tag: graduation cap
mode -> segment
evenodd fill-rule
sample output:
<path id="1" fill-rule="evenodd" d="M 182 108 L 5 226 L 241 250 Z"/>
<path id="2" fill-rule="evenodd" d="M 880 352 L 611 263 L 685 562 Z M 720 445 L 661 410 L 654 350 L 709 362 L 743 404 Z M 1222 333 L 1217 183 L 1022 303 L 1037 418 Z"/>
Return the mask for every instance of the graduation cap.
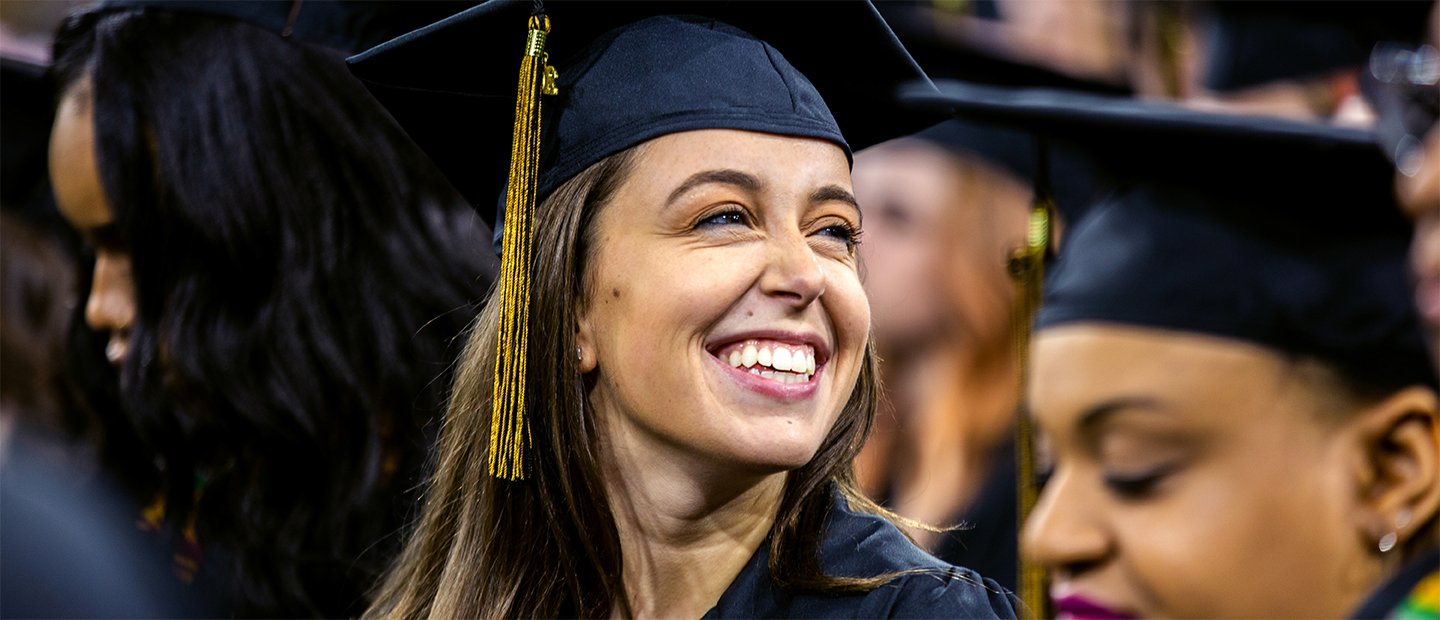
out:
<path id="1" fill-rule="evenodd" d="M 493 0 L 351 58 L 352 70 L 503 238 L 500 329 L 489 470 L 501 478 L 523 478 L 525 371 L 530 244 L 533 206 L 568 179 L 606 157 L 663 135 L 697 129 L 736 129 L 827 140 L 851 151 L 926 126 L 925 114 L 901 113 L 893 96 L 900 83 L 927 79 L 870 3 L 738 2 L 635 3 L 549 2 L 541 9 L 528 0 Z M 491 213 L 498 200 L 505 211 L 502 225 Z M 520 60 L 518 85 L 514 61 Z"/>
<path id="2" fill-rule="evenodd" d="M 1323 2 L 1296 2 L 1292 0 L 1221 0 L 1204 3 L 1207 18 L 1203 32 L 1206 54 L 1202 79 L 1206 87 L 1218 91 L 1233 91 L 1278 81 L 1313 77 L 1339 69 L 1363 66 L 1376 43 L 1390 41 L 1416 43 L 1424 38 L 1426 18 L 1435 3 L 1413 0 L 1331 0 Z"/>
<path id="3" fill-rule="evenodd" d="M 289 38 L 349 53 L 363 50 L 408 31 L 465 9 L 479 1 L 437 0 L 406 2 L 375 0 L 107 0 L 100 5 L 100 10 L 128 8 L 151 8 L 221 17 L 244 22 Z"/>
<path id="4" fill-rule="evenodd" d="M 1069 224 L 1047 278 L 1036 324 L 1041 328 L 1076 322 L 1109 322 L 1205 334 L 1259 344 L 1286 353 L 1313 356 L 1362 377 L 1433 385 L 1435 374 L 1424 345 L 1405 266 L 1410 229 L 1394 203 L 1391 168 L 1367 131 L 1275 119 L 1200 112 L 1174 105 L 1042 89 L 1021 90 L 945 81 L 903 93 L 902 98 L 922 108 L 949 110 L 965 120 L 1002 124 L 1029 132 L 1041 141 L 1088 152 L 1107 191 L 1099 199 L 1058 204 Z M 1022 520 L 1036 499 L 1029 422 L 1022 415 L 1017 443 Z M 1043 571 L 1022 562 L 1021 599 L 1043 610 Z M 1021 288 L 1032 302 L 1039 302 L 1039 269 L 1032 269 Z M 1023 361 L 1030 326 L 1023 316 L 1015 336 Z"/>
<path id="5" fill-rule="evenodd" d="M 980 158 L 1028 185 L 1044 182 L 1049 185 L 1048 192 L 1056 205 L 1086 204 L 1100 195 L 1105 187 L 1091 156 L 1081 149 L 1062 144 L 1038 144 L 1035 136 L 1024 130 L 998 124 L 961 119 L 950 119 L 914 134 L 914 138 L 930 143 L 958 156 Z M 1042 148 L 1047 155 L 1042 162 L 1040 155 Z"/>

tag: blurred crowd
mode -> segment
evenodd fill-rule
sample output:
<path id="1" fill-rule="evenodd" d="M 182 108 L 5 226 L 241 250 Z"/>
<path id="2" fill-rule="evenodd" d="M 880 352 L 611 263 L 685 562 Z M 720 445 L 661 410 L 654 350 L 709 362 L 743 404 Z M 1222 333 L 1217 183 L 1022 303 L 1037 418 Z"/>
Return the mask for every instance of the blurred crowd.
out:
<path id="1" fill-rule="evenodd" d="M 0 7 L 3 173 L 0 221 L 0 447 L 3 616 L 354 616 L 360 614 L 415 518 L 464 334 L 500 269 L 489 227 L 347 69 L 344 58 L 463 9 L 468 2 L 344 2 L 277 21 L 255 2 L 211 14 L 144 1 L 6 0 Z M 855 467 L 860 489 L 908 522 L 905 533 L 936 556 L 1020 589 L 1023 564 L 1042 564 L 1058 582 L 1076 581 L 1107 555 L 1068 555 L 1023 522 L 1029 473 L 1016 459 L 1038 459 L 1054 474 L 1059 440 L 1044 441 L 1035 455 L 1015 433 L 1025 404 L 1028 316 L 1008 258 L 1030 238 L 1037 185 L 1061 205 L 1053 252 L 1067 243 L 1069 204 L 1088 203 L 1111 191 L 1080 141 L 1040 147 L 1026 126 L 962 118 L 861 151 L 854 156 L 853 181 L 864 218 L 861 268 L 886 397 Z M 929 77 L 1013 89 L 1054 89 L 1203 113 L 1374 132 L 1396 194 L 1377 203 L 1417 222 L 1412 262 L 1422 319 L 1440 319 L 1440 288 L 1426 289 L 1440 244 L 1440 131 L 1403 117 L 1434 112 L 1440 74 L 1440 14 L 1429 1 L 1101 0 L 896 0 L 876 5 Z M 1436 501 L 1429 499 L 1427 522 L 1408 524 L 1411 557 L 1434 563 Z M 1168 152 L 1188 148 L 1180 140 L 1142 155 L 1200 172 L 1213 163 Z M 1211 607 L 1254 617 L 1284 608 Z M 1245 554 L 1266 554 L 1263 539 L 1243 541 Z M 1351 172 L 1317 167 L 1317 178 Z"/>

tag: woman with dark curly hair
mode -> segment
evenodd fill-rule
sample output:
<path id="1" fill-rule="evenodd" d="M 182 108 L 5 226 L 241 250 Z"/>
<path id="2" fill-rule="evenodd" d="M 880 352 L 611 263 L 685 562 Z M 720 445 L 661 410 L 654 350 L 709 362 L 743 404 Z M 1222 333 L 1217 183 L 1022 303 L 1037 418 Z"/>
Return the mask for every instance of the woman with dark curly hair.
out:
<path id="1" fill-rule="evenodd" d="M 371 583 L 396 549 L 448 384 L 455 341 L 494 273 L 481 222 L 343 65 L 343 51 L 359 38 L 351 11 L 379 9 L 365 4 L 195 3 L 181 8 L 106 6 L 69 18 L 56 40 L 54 68 L 61 93 L 51 147 L 51 170 L 61 211 L 96 252 L 84 323 L 108 340 L 103 348 L 118 377 L 119 409 L 109 420 L 105 453 L 115 475 L 144 508 L 142 523 L 164 534 L 182 580 L 201 583 L 235 615 L 351 615 L 363 609 Z"/>

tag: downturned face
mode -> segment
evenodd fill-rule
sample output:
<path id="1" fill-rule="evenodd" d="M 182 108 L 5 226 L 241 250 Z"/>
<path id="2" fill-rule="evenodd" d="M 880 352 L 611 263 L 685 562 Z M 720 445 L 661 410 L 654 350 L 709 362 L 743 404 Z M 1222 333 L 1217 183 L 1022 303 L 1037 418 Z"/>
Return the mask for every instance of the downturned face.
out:
<path id="1" fill-rule="evenodd" d="M 1052 471 L 1023 533 L 1024 552 L 1053 571 L 1052 593 L 1062 617 L 1295 617 L 1343 617 L 1380 578 L 1368 538 L 1356 527 L 1355 455 L 1340 429 L 1342 419 L 1315 391 L 1313 382 L 1299 378 L 1293 364 L 1276 354 L 1241 342 L 1161 330 L 1079 323 L 1040 332 L 1035 345 L 1031 404 Z"/>
<path id="2" fill-rule="evenodd" d="M 607 432 L 613 448 L 649 464 L 720 466 L 720 470 L 783 471 L 808 462 L 836 420 L 857 381 L 869 332 L 870 312 L 858 278 L 855 239 L 860 223 L 844 151 L 829 142 L 731 130 L 706 130 L 671 134 L 643 145 L 631 174 L 593 222 L 595 238 L 579 340 L 586 353 L 581 367 L 595 377 L 590 402 L 607 421 Z"/>
<path id="3" fill-rule="evenodd" d="M 49 169 L 60 213 L 96 252 L 92 287 L 87 298 L 85 320 L 92 329 L 110 334 L 106 355 L 111 364 L 120 364 L 128 354 L 131 328 L 136 316 L 136 296 L 129 251 L 122 244 L 114 223 L 114 216 L 100 178 L 95 143 L 92 93 L 88 75 L 71 87 L 61 99 L 52 133 L 49 154 Z"/>

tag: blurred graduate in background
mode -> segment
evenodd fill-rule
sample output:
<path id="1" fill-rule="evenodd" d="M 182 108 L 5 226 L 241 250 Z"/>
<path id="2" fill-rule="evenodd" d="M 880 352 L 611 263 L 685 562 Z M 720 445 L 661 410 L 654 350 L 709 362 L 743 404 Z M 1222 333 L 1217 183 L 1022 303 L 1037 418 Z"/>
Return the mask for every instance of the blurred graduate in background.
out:
<path id="1" fill-rule="evenodd" d="M 343 55 L 437 16 L 388 3 L 303 2 L 116 2 L 70 17 L 56 38 L 53 69 L 60 98 L 50 148 L 50 169 L 61 212 L 94 252 L 93 268 L 83 279 L 88 292 L 70 366 L 104 421 L 102 463 L 134 503 L 133 514 L 173 559 L 176 577 L 215 603 L 209 613 L 272 616 L 343 616 L 363 610 L 369 589 L 399 543 L 429 451 L 459 335 L 494 274 L 485 226 L 344 67 Z M 428 11 L 459 9 L 453 5 L 419 5 Z"/>
<path id="2" fill-rule="evenodd" d="M 975 119 L 1005 123 L 1087 149 L 1103 165 L 1112 191 L 1105 200 L 1068 204 L 1068 224 L 1040 314 L 1027 402 L 1041 431 L 1048 480 L 1024 533 L 1026 555 L 1050 569 L 1052 600 L 1061 616 L 1334 617 L 1355 611 L 1384 582 L 1434 570 L 1440 494 L 1440 437 L 1436 421 L 1435 371 L 1420 335 L 1403 261 L 1410 231 L 1394 206 L 1389 167 L 1372 133 L 1261 117 L 1199 113 L 1178 107 L 1052 91 L 1020 91 L 941 82 L 941 96 L 918 93 L 915 99 Z M 1366 603 L 1362 615 L 1408 606 L 1423 610 L 1425 601 L 1403 599 Z"/>

